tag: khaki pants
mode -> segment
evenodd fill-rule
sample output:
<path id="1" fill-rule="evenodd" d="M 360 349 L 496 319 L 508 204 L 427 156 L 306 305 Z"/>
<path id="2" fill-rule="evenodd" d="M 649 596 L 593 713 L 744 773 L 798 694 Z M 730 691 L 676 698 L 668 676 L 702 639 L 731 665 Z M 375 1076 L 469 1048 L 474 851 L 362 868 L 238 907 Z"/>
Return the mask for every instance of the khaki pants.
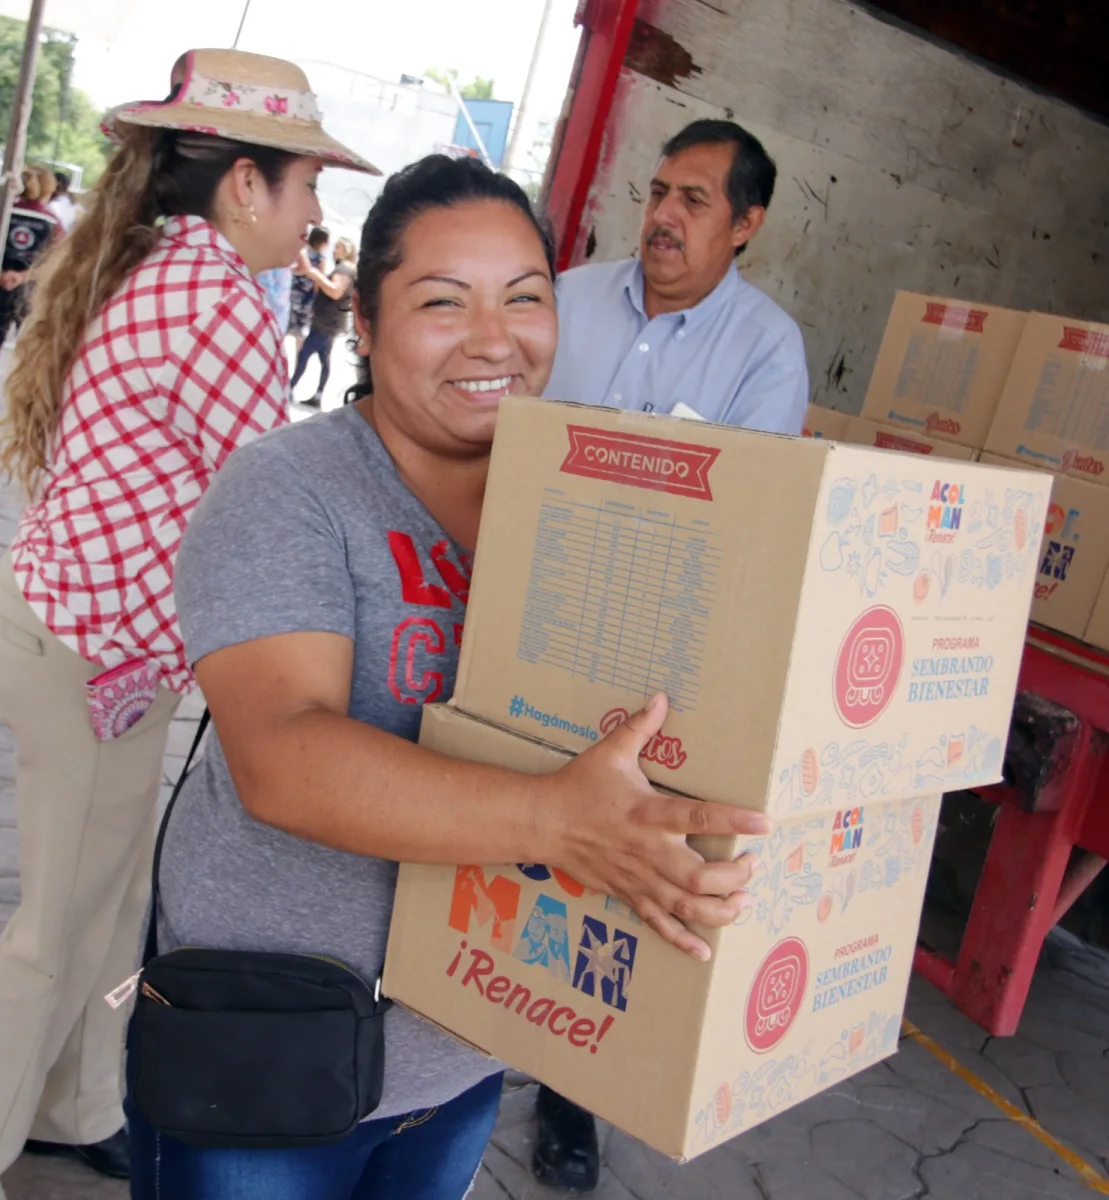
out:
<path id="1" fill-rule="evenodd" d="M 102 997 L 135 971 L 149 882 L 162 763 L 170 722 L 180 697 L 164 688 L 141 720 L 120 739 L 100 744 L 92 734 L 83 683 L 102 669 L 69 650 L 38 620 L 18 590 L 9 555 L 0 559 L 0 721 L 11 728 L 16 742 L 16 787 L 22 901 L 0 938 L 0 1175 L 17 1158 L 27 1136 L 73 1144 L 93 1143 L 113 1134 L 123 1123 L 120 1089 L 121 1044 L 127 1010 L 112 1011 Z"/>

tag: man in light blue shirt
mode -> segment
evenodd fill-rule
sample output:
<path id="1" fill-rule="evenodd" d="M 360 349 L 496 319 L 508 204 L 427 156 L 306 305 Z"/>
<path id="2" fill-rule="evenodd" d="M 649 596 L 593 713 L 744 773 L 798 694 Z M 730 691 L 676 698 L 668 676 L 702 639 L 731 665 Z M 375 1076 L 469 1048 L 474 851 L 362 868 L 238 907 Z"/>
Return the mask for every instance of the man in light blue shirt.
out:
<path id="1" fill-rule="evenodd" d="M 667 414 L 679 403 L 708 420 L 776 433 L 799 434 L 810 396 L 803 341 L 798 325 L 774 302 L 740 276 L 734 261 L 763 224 L 776 179 L 776 168 L 759 141 L 733 122 L 701 119 L 668 141 L 651 185 L 641 231 L 640 258 L 580 267 L 564 273 L 558 281 L 559 346 L 546 397 Z"/>
<path id="2" fill-rule="evenodd" d="M 810 396 L 803 340 L 797 325 L 776 303 L 741 277 L 734 262 L 762 226 L 776 180 L 776 167 L 758 140 L 733 122 L 701 119 L 667 142 L 650 188 L 641 231 L 640 258 L 580 267 L 561 275 L 557 287 L 560 343 L 545 397 L 668 414 L 679 404 L 705 419 L 761 431 L 799 435 Z M 599 1152 L 593 1116 L 542 1085 L 537 1094 L 537 1132 L 532 1170 L 543 1184 L 577 1192 L 592 1191 L 599 1180 Z"/>

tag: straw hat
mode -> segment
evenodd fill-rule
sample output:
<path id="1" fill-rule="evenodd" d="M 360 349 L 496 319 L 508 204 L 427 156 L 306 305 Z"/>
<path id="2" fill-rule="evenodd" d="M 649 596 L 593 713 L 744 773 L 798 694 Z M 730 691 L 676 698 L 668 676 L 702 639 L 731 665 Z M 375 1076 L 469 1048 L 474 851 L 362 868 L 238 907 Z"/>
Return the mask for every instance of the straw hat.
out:
<path id="1" fill-rule="evenodd" d="M 302 69 L 285 60 L 228 49 L 195 49 L 182 56 L 173 72 L 174 93 L 169 100 L 131 103 L 114 108 L 105 116 L 102 128 L 110 138 L 119 122 L 210 134 L 236 141 L 286 150 L 373 175 L 380 175 L 382 171 L 323 132 L 318 102 Z"/>

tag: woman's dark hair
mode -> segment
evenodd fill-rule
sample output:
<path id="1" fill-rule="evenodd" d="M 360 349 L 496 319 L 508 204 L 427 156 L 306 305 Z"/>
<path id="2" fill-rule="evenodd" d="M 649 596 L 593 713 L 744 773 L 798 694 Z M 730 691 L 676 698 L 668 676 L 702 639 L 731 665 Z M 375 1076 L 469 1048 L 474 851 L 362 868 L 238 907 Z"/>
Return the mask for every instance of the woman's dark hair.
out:
<path id="1" fill-rule="evenodd" d="M 438 153 L 424 158 L 391 176 L 369 213 L 362 230 L 355 290 L 360 311 L 372 327 L 378 318 L 382 281 L 402 264 L 402 238 L 408 227 L 421 213 L 474 200 L 500 200 L 514 205 L 529 219 L 542 243 L 552 281 L 555 276 L 555 247 L 551 232 L 537 216 L 522 188 L 507 176 L 470 157 L 455 159 Z M 373 391 L 367 359 L 359 358 L 359 382 L 347 393 L 347 403 Z"/>
<path id="2" fill-rule="evenodd" d="M 330 232 L 325 227 L 319 226 L 312 229 L 309 234 L 307 240 L 308 246 L 314 249 L 319 249 L 327 245 L 330 239 Z"/>

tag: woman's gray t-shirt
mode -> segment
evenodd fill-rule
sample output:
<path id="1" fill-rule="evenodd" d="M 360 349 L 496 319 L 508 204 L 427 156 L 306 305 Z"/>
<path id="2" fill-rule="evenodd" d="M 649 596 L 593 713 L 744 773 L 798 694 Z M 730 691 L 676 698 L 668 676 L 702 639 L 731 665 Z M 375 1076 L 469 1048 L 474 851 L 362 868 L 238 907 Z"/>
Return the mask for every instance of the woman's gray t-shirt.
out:
<path id="1" fill-rule="evenodd" d="M 353 639 L 354 657 L 349 716 L 412 741 L 418 738 L 422 704 L 451 697 L 472 563 L 399 479 L 392 461 L 368 422 L 351 406 L 275 431 L 232 455 L 195 510 L 178 556 L 174 590 L 190 662 L 247 640 L 300 631 L 328 631 Z M 160 951 L 182 945 L 323 954 L 339 957 L 371 981 L 383 964 L 398 864 L 329 849 L 256 822 L 242 808 L 218 740 L 213 734 L 202 761 L 184 786 L 168 830 L 161 868 Z M 386 1017 L 386 1075 L 383 1101 L 374 1115 L 384 1117 L 443 1104 L 501 1067 L 398 1007 Z M 372 770 L 365 779 L 364 802 L 372 811 L 374 783 Z"/>

